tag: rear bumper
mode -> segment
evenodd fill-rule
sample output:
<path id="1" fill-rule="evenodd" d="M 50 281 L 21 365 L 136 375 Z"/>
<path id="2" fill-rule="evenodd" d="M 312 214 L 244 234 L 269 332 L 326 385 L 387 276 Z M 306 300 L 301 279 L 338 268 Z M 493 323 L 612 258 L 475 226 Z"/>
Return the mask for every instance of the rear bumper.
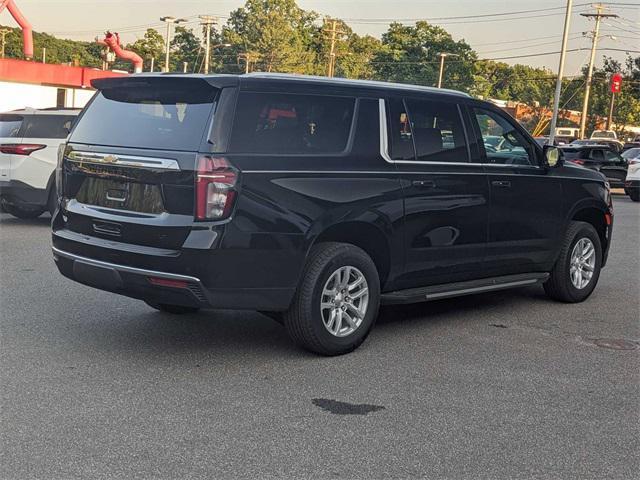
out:
<path id="1" fill-rule="evenodd" d="M 92 287 L 126 296 L 151 302 L 208 308 L 279 311 L 287 308 L 296 289 L 284 288 L 207 289 L 198 277 L 133 267 L 89 258 L 62 250 L 53 246 L 54 259 L 61 274 L 70 279 Z M 158 279 L 165 280 L 167 285 L 157 285 Z"/>
<path id="2" fill-rule="evenodd" d="M 14 180 L 0 182 L 0 197 L 3 203 L 14 205 L 25 208 L 41 208 L 47 205 L 48 193 L 46 188 L 42 189 L 33 187 L 23 182 Z"/>

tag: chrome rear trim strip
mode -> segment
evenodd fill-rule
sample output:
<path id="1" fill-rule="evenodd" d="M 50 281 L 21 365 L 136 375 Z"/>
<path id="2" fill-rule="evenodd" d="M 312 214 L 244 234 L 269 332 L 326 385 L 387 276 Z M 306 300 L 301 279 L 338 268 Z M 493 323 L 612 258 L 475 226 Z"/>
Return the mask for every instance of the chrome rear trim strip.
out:
<path id="1" fill-rule="evenodd" d="M 72 151 L 64 159 L 75 163 L 79 163 L 121 166 L 167 170 L 180 170 L 178 162 L 174 159 L 124 155 L 77 151 Z"/>
<path id="2" fill-rule="evenodd" d="M 116 264 L 84 257 L 61 250 L 55 247 L 51 247 L 55 257 L 55 255 L 73 260 L 75 260 L 95 266 L 100 267 L 112 268 L 119 271 L 146 276 L 166 278 L 167 279 L 180 280 L 195 283 L 200 285 L 201 281 L 197 277 L 150 270 Z"/>

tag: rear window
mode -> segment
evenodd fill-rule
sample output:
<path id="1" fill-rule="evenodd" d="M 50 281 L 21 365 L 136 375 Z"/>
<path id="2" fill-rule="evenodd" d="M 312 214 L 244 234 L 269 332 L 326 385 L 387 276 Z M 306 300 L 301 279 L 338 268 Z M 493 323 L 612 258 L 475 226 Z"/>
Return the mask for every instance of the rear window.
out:
<path id="1" fill-rule="evenodd" d="M 197 151 L 202 141 L 216 95 L 218 91 L 205 82 L 182 79 L 174 81 L 168 79 L 160 82 L 135 84 L 106 89 L 99 92 L 89 106 L 74 130 L 71 139 L 74 142 L 98 145 L 189 151 Z"/>
<path id="2" fill-rule="evenodd" d="M 237 153 L 294 154 L 338 153 L 345 150 L 351 129 L 355 98 L 328 96 L 267 93 L 242 93 L 239 98 L 231 140 L 230 151 Z"/>
<path id="3" fill-rule="evenodd" d="M 19 115 L 5 114 L 0 116 L 0 137 L 9 138 L 13 137 L 17 137 L 21 126 L 23 121 L 23 117 Z"/>
<path id="4" fill-rule="evenodd" d="M 63 139 L 67 137 L 76 118 L 76 115 L 32 115 L 25 118 L 23 129 L 20 134 L 24 138 L 44 138 Z"/>

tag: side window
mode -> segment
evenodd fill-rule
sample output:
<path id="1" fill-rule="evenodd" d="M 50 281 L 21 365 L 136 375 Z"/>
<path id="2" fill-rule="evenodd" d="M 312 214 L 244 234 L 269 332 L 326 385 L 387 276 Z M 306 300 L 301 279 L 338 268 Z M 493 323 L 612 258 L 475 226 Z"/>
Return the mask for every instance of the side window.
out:
<path id="1" fill-rule="evenodd" d="M 19 115 L 9 114 L 0 115 L 0 138 L 5 137 L 17 137 L 21 126 L 23 121 L 23 117 Z"/>
<path id="2" fill-rule="evenodd" d="M 534 166 L 538 165 L 535 155 L 535 151 L 532 146 L 515 128 L 506 118 L 492 111 L 474 107 L 473 111 L 482 136 L 484 147 L 486 153 L 487 161 L 494 164 Z"/>
<path id="3" fill-rule="evenodd" d="M 402 100 L 398 99 L 391 99 L 386 102 L 387 106 L 387 116 L 390 134 L 389 143 L 389 156 L 394 160 L 415 160 L 414 149 L 412 138 L 412 132 L 410 122 Z"/>
<path id="4" fill-rule="evenodd" d="M 70 131 L 72 124 L 76 117 L 67 115 L 33 115 L 27 119 L 25 128 L 23 134 L 23 138 L 50 138 L 61 139 L 66 138 Z"/>
<path id="5" fill-rule="evenodd" d="M 616 153 L 612 151 L 605 151 L 604 153 L 605 157 L 605 161 L 612 162 L 619 162 L 622 160 L 620 156 Z"/>
<path id="6" fill-rule="evenodd" d="M 598 161 L 604 161 L 604 154 L 602 150 L 598 149 L 593 149 L 592 151 L 591 149 L 590 159 Z"/>
<path id="7" fill-rule="evenodd" d="M 230 151 L 239 153 L 290 154 L 338 153 L 345 150 L 351 129 L 355 102 L 355 98 L 314 95 L 242 92 L 239 98 L 232 132 Z"/>
<path id="8" fill-rule="evenodd" d="M 406 102 L 412 129 L 417 159 L 421 161 L 446 162 L 468 162 L 469 160 L 463 125 L 456 105 L 442 102 L 423 100 L 407 99 Z"/>

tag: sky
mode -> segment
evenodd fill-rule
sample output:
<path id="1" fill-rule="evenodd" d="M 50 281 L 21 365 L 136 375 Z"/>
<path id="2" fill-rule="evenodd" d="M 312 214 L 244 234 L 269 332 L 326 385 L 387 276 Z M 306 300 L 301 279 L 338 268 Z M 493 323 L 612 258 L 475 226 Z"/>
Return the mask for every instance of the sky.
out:
<path id="1" fill-rule="evenodd" d="M 390 21 L 399 20 L 409 24 L 420 18 L 445 28 L 456 40 L 465 39 L 478 53 L 480 58 L 499 59 L 511 64 L 520 63 L 557 71 L 559 54 L 533 56 L 529 55 L 560 50 L 566 0 L 313 0 L 298 0 L 298 5 L 307 10 L 313 10 L 324 16 L 334 16 L 345 20 L 356 33 L 380 37 Z M 199 14 L 218 15 L 223 23 L 230 11 L 243 5 L 243 0 L 104 0 L 100 2 L 92 0 L 15 0 L 18 6 L 33 25 L 34 30 L 50 33 L 62 38 L 90 41 L 108 30 L 120 32 L 125 44 L 141 37 L 149 26 L 165 31 L 158 17 L 168 15 L 188 18 L 188 26 L 197 29 Z M 620 18 L 603 20 L 596 65 L 601 65 L 603 54 L 621 60 L 626 57 L 625 50 L 640 52 L 640 0 L 622 0 L 609 2 L 607 13 L 616 13 Z M 568 53 L 565 68 L 565 76 L 577 75 L 588 60 L 591 39 L 583 34 L 592 30 L 594 22 L 578 14 L 594 10 L 590 3 L 583 0 L 574 0 L 574 13 L 571 20 L 569 49 L 584 49 Z M 465 18 L 450 18 L 455 17 L 526 11 L 539 11 L 495 17 Z M 0 24 L 14 26 L 15 22 L 6 11 L 0 14 Z M 514 55 L 522 58 L 505 59 Z"/>

